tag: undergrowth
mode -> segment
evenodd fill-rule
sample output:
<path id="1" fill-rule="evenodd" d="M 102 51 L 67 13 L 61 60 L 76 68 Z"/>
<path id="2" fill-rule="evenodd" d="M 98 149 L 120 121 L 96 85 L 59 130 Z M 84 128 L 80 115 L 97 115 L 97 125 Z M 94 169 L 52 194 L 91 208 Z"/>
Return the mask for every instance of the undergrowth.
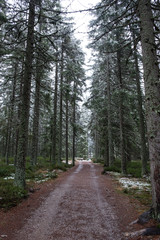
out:
<path id="1" fill-rule="evenodd" d="M 104 164 L 104 160 L 102 159 L 97 159 L 97 160 L 93 158 L 92 159 L 93 163 L 97 163 Z"/>
<path id="2" fill-rule="evenodd" d="M 124 190 L 123 188 L 123 193 L 128 195 L 134 198 L 135 199 L 139 200 L 139 202 L 149 208 L 151 207 L 152 197 L 151 192 L 147 191 L 140 190 L 136 189 L 131 189 L 125 188 Z"/>
<path id="3" fill-rule="evenodd" d="M 27 197 L 27 190 L 24 190 L 20 188 L 13 185 L 13 181 L 4 181 L 2 178 L 0 181 L 0 207 L 3 208 L 8 209 L 12 207 L 17 205 L 23 198 Z"/>
<path id="4" fill-rule="evenodd" d="M 15 170 L 14 166 L 10 165 L 7 165 L 3 163 L 1 164 L 0 165 L 0 177 L 6 177 L 12 174 L 12 172 L 13 174 Z"/>
<path id="5" fill-rule="evenodd" d="M 18 187 L 14 186 L 14 180 L 15 168 L 13 164 L 13 160 L 11 157 L 10 162 L 9 160 L 10 165 L 6 165 L 4 161 L 0 161 L 0 208 L 8 209 L 12 207 L 17 205 L 22 199 L 27 197 L 28 193 L 27 189 L 31 183 L 34 184 L 35 182 L 39 183 L 52 179 L 56 178 L 58 176 L 56 170 L 61 169 L 59 170 L 65 171 L 69 168 L 73 166 L 72 165 L 68 165 L 62 162 L 63 163 L 53 165 L 49 160 L 49 158 L 38 157 L 36 166 L 32 166 L 30 163 L 30 159 L 28 156 L 26 159 L 26 179 L 27 183 L 26 190 L 24 190 Z"/>
<path id="6" fill-rule="evenodd" d="M 132 161 L 127 164 L 127 175 L 128 175 L 132 176 L 130 177 L 141 178 L 142 166 L 142 165 L 141 161 Z M 121 161 L 117 159 L 116 159 L 113 166 L 108 167 L 104 167 L 104 169 L 103 173 L 107 172 L 108 171 L 121 173 Z M 148 162 L 147 166 L 148 174 L 149 172 L 149 164 Z"/>

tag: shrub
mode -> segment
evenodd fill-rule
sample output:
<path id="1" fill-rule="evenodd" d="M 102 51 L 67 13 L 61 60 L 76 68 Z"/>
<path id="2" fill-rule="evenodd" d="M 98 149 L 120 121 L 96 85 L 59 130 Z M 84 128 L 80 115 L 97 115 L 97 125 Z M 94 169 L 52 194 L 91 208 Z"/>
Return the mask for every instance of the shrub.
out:
<path id="1" fill-rule="evenodd" d="M 141 161 L 132 161 L 128 163 L 127 166 L 127 174 L 131 175 L 132 177 L 141 178 L 142 165 Z M 108 167 L 104 167 L 104 172 L 102 173 L 105 173 L 107 171 L 119 172 L 120 174 L 121 170 L 121 161 L 118 159 L 116 159 L 113 166 Z M 148 173 L 149 171 L 149 162 L 147 165 Z"/>
<path id="2" fill-rule="evenodd" d="M 104 164 L 104 159 L 99 159 L 95 160 L 97 159 L 92 159 L 94 163 L 99 163 Z"/>
<path id="3" fill-rule="evenodd" d="M 27 164 L 26 167 L 26 179 L 34 179 L 35 178 L 35 174 L 36 168 L 37 167 L 33 166 Z"/>
<path id="4" fill-rule="evenodd" d="M 127 173 L 131 175 L 132 177 L 141 178 L 141 166 L 139 167 L 134 167 L 134 164 L 133 167 L 131 163 L 129 167 L 128 165 L 127 172 Z"/>
<path id="5" fill-rule="evenodd" d="M 58 165 L 58 163 L 55 165 L 53 165 L 53 169 L 59 169 L 63 171 L 64 171 L 68 170 L 66 168 L 66 164 L 64 163 L 59 163 Z"/>
<path id="6" fill-rule="evenodd" d="M 23 198 L 27 197 L 27 191 L 13 185 L 13 182 L 9 181 L 5 181 L 1 180 L 0 185 L 0 207 L 3 208 L 7 209 L 11 207 L 16 206 Z"/>
<path id="7" fill-rule="evenodd" d="M 127 173 L 132 175 L 132 176 L 137 178 L 141 178 L 142 166 L 142 165 L 141 161 L 132 161 L 128 163 L 127 169 Z M 149 162 L 147 165 L 148 174 L 150 170 L 149 169 Z"/>
<path id="8" fill-rule="evenodd" d="M 115 167 L 114 165 L 109 167 L 104 167 L 104 173 L 107 171 L 116 172 L 120 173 L 121 172 L 121 168 L 120 170 L 116 165 Z"/>
<path id="9" fill-rule="evenodd" d="M 5 177 L 10 176 L 13 172 L 14 174 L 15 169 L 14 166 L 3 164 L 1 165 L 0 166 L 0 177 Z"/>
<path id="10" fill-rule="evenodd" d="M 116 172 L 120 173 L 121 171 L 121 161 L 118 159 L 115 160 L 113 165 L 108 167 L 104 167 L 104 173 L 107 171 Z"/>

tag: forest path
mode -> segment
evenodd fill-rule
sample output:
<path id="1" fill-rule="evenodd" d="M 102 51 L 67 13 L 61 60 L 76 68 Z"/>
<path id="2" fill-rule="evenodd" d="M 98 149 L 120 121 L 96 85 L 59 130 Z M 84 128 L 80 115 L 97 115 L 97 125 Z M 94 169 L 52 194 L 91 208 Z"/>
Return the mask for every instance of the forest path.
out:
<path id="1" fill-rule="evenodd" d="M 26 199 L 21 202 L 20 204 L 6 212 L 0 209 L 0 239 L 13 240 L 120 240 L 124 239 L 127 240 L 130 238 L 124 236 L 124 232 L 132 232 L 145 227 L 137 224 L 130 225 L 139 215 L 143 211 L 145 210 L 143 205 L 138 201 L 126 195 L 118 193 L 116 189 L 120 187 L 114 179 L 109 174 L 105 175 L 101 174 L 103 167 L 99 164 L 95 164 L 85 161 L 76 163 L 76 166 L 70 169 L 66 172 L 61 173 L 57 179 L 50 180 L 42 184 L 35 184 L 34 187 L 35 191 Z M 147 239 L 160 239 L 152 237 Z M 139 238 L 146 240 L 146 235 L 144 238 Z"/>
<path id="2" fill-rule="evenodd" d="M 106 188 L 103 177 L 100 173 L 100 167 L 91 163 L 84 163 L 80 162 L 78 166 L 73 170 L 71 175 L 67 176 L 50 194 L 43 202 L 42 204 L 28 220 L 24 226 L 15 234 L 14 240 L 47 240 L 51 239 L 58 240 L 99 240 L 105 239 L 106 240 L 117 240 L 121 239 L 118 223 L 118 218 L 114 210 L 115 207 L 110 204 L 107 200 L 107 194 L 109 199 L 111 198 L 110 194 L 106 192 Z"/>

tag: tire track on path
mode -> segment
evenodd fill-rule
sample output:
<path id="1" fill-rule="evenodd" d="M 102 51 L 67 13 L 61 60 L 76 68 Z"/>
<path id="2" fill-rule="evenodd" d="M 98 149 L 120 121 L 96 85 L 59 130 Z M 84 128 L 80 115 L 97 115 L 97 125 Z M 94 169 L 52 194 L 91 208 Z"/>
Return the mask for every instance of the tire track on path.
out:
<path id="1" fill-rule="evenodd" d="M 42 204 L 27 221 L 23 228 L 15 234 L 14 240 L 86 240 L 120 240 L 121 236 L 118 225 L 118 219 L 114 211 L 114 207 L 109 204 L 104 197 L 101 188 L 101 175 L 98 174 L 99 168 L 92 163 L 83 163 L 81 161 L 73 173 L 65 178 L 64 178 L 63 182 L 58 185 L 43 202 Z"/>

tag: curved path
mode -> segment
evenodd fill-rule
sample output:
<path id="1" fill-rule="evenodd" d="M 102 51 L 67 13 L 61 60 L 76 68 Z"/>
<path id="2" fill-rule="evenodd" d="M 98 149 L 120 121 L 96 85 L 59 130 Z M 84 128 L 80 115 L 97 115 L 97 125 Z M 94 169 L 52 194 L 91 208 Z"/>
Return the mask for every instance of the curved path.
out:
<path id="1" fill-rule="evenodd" d="M 112 202 L 112 197 L 109 192 L 106 192 L 106 187 L 104 179 L 100 172 L 100 167 L 92 163 L 84 162 L 80 162 L 69 175 L 65 177 L 42 203 L 41 205 L 32 215 L 27 221 L 23 228 L 22 228 L 15 234 L 14 240 L 87 240 L 118 240 L 122 239 L 118 224 L 118 218 L 115 211 L 115 206 Z M 106 200 L 109 199 L 109 202 Z"/>

